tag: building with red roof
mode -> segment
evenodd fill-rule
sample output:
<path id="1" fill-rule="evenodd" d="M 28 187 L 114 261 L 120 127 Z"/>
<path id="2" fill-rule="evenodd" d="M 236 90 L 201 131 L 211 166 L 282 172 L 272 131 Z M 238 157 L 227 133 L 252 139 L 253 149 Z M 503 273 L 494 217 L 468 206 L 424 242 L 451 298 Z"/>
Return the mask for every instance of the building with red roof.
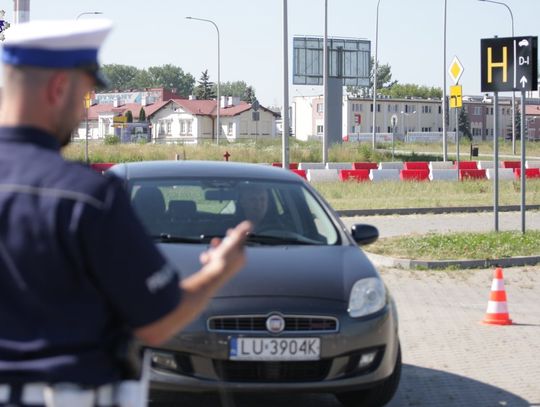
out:
<path id="1" fill-rule="evenodd" d="M 128 127 L 140 127 L 136 130 L 142 133 L 149 133 L 149 140 L 160 143 L 180 142 L 195 143 L 204 140 L 216 140 L 217 105 L 215 100 L 198 100 L 192 97 L 186 100 L 160 88 L 140 91 L 116 92 L 92 95 L 91 105 L 83 117 L 75 138 L 85 138 L 87 129 L 90 139 L 101 139 L 109 135 L 118 135 L 123 140 L 123 130 L 129 126 L 121 121 L 130 110 L 134 123 Z M 221 97 L 220 110 L 221 138 L 233 141 L 245 139 L 270 138 L 276 137 L 276 122 L 280 115 L 262 106 L 253 106 L 235 97 Z M 140 121 L 140 111 L 144 111 L 145 119 Z M 163 97 L 174 96 L 167 99 Z"/>

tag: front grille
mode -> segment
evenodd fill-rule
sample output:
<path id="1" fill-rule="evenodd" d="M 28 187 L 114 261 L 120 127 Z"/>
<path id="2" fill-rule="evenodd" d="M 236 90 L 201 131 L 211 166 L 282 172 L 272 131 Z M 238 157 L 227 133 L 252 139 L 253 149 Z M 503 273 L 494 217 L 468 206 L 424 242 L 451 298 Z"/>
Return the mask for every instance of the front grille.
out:
<path id="1" fill-rule="evenodd" d="M 220 361 L 214 360 L 214 367 L 219 378 L 225 381 L 260 382 L 288 382 L 311 381 L 319 381 L 324 379 L 328 374 L 331 362 L 330 360 L 313 361 L 303 362 L 266 362 Z"/>
<path id="2" fill-rule="evenodd" d="M 214 331 L 228 331 L 263 332 L 267 331 L 266 326 L 266 321 L 269 316 L 226 316 L 224 317 L 213 317 L 208 320 L 208 329 Z M 313 332 L 317 331 L 334 332 L 338 332 L 338 319 L 331 317 L 307 316 L 284 316 L 285 324 L 284 332 Z"/>

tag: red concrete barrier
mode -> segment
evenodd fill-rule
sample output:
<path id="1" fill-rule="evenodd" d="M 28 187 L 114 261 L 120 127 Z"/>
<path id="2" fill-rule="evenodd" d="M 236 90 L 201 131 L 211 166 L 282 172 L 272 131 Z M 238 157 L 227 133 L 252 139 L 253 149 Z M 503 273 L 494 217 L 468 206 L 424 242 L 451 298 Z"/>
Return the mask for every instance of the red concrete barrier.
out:
<path id="1" fill-rule="evenodd" d="M 469 179 L 486 179 L 486 169 L 460 169 L 459 172 L 459 176 L 460 180 Z"/>
<path id="2" fill-rule="evenodd" d="M 289 165 L 289 169 L 298 169 L 298 165 L 300 164 L 294 162 L 290 162 Z M 272 166 L 277 167 L 282 167 L 282 163 L 280 162 L 272 162 Z"/>
<path id="3" fill-rule="evenodd" d="M 429 179 L 429 169 L 405 169 L 400 171 L 400 179 L 404 181 L 424 181 Z"/>
<path id="4" fill-rule="evenodd" d="M 477 161 L 460 161 L 459 164 L 459 169 L 462 170 L 474 170 L 478 169 Z M 457 169 L 457 162 L 455 162 L 453 168 Z"/>
<path id="5" fill-rule="evenodd" d="M 525 177 L 528 178 L 540 178 L 540 168 L 527 168 L 529 169 L 525 169 Z M 520 180 L 521 176 L 521 168 L 515 168 L 514 170 L 515 178 Z"/>
<path id="6" fill-rule="evenodd" d="M 368 169 L 359 169 L 357 170 L 339 170 L 338 174 L 341 181 L 347 181 L 351 180 L 362 181 L 369 181 L 369 176 L 370 170 Z"/>
<path id="7" fill-rule="evenodd" d="M 428 170 L 429 172 L 429 163 L 427 162 L 404 162 L 404 170 Z"/>
<path id="8" fill-rule="evenodd" d="M 508 168 L 517 169 L 521 167 L 521 162 L 519 161 L 502 161 L 501 164 L 502 164 L 502 168 Z"/>
<path id="9" fill-rule="evenodd" d="M 365 170 L 378 169 L 378 163 L 370 162 L 354 162 L 352 166 L 353 168 L 353 170 Z"/>
<path id="10" fill-rule="evenodd" d="M 307 175 L 306 170 L 290 169 L 291 172 L 293 172 L 298 175 L 307 180 Z"/>
<path id="11" fill-rule="evenodd" d="M 102 173 L 114 165 L 116 164 L 114 163 L 91 163 L 90 166 L 93 169 L 98 172 Z"/>

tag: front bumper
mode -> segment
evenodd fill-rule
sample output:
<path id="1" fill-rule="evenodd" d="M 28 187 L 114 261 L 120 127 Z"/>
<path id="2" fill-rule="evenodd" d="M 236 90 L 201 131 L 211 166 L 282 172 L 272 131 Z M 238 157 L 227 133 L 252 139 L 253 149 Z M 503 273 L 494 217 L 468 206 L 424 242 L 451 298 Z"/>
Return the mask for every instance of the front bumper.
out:
<path id="1" fill-rule="evenodd" d="M 331 301 L 320 301 L 315 305 L 310 301 L 292 301 L 288 304 L 279 301 L 283 309 L 271 310 L 285 314 L 308 315 L 326 315 L 339 319 L 339 332 L 306 334 L 284 333 L 278 337 L 319 337 L 321 341 L 321 353 L 319 361 L 293 362 L 241 362 L 229 360 L 229 342 L 232 337 L 272 336 L 266 333 L 207 332 L 206 319 L 212 315 L 212 309 L 219 309 L 219 314 L 238 315 L 241 308 L 245 314 L 245 301 L 229 300 L 220 300 L 200 319 L 161 349 L 154 349 L 155 354 L 172 354 L 177 363 L 175 369 L 153 364 L 151 370 L 151 389 L 160 391 L 211 392 L 222 390 L 234 392 L 282 391 L 315 392 L 335 392 L 370 387 L 391 375 L 395 365 L 398 347 L 397 318 L 394 305 L 391 301 L 382 311 L 369 317 L 357 319 L 351 318 L 344 312 L 345 304 Z M 378 354 L 370 365 L 360 369 L 358 365 L 361 355 L 375 350 Z M 268 314 L 268 309 L 258 310 L 250 306 L 250 313 Z"/>

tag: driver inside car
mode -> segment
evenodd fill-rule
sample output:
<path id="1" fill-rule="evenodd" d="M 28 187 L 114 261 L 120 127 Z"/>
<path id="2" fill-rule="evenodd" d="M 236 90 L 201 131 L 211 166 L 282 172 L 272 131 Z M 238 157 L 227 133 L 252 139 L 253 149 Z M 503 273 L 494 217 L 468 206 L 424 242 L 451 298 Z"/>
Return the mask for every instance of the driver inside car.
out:
<path id="1" fill-rule="evenodd" d="M 270 201 L 270 198 L 268 189 L 257 185 L 250 184 L 241 186 L 239 191 L 238 206 L 237 212 L 241 218 L 252 222 L 253 226 L 252 233 L 256 234 L 267 231 L 283 230 L 285 227 L 279 219 L 274 203 Z"/>

